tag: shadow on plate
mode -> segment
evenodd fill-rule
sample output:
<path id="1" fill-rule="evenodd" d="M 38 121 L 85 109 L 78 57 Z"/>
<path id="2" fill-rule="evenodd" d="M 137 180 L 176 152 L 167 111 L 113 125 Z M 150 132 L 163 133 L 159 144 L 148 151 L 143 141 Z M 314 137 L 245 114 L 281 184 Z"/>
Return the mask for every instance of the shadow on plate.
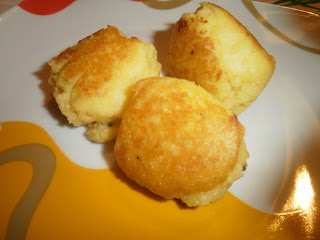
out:
<path id="1" fill-rule="evenodd" d="M 113 152 L 115 141 L 112 141 L 105 144 L 103 149 L 104 153 L 103 154 L 111 172 L 115 177 L 128 186 L 134 191 L 139 192 L 137 193 L 142 194 L 147 197 L 160 203 L 163 203 L 167 201 L 173 201 L 171 200 L 167 200 L 159 196 L 140 186 L 136 183 L 127 177 L 117 165 L 115 161 L 114 150 Z M 192 208 L 188 207 L 179 200 L 172 200 L 175 201 L 178 208 L 184 210 L 194 210 L 197 208 Z"/>
<path id="2" fill-rule="evenodd" d="M 153 43 L 156 49 L 157 49 L 158 57 L 158 61 L 161 63 L 162 67 L 162 71 L 163 75 L 166 75 L 168 71 L 167 72 L 168 67 L 167 63 L 167 59 L 169 48 L 169 44 L 170 34 L 172 29 L 174 25 L 172 24 L 168 24 L 166 28 L 163 30 L 154 32 L 153 37 Z"/>
<path id="3" fill-rule="evenodd" d="M 58 124 L 62 126 L 66 126 L 64 125 L 70 126 L 67 121 L 67 120 L 61 113 L 56 102 L 53 98 L 52 93 L 52 88 L 50 84 L 49 85 L 50 72 L 50 68 L 48 64 L 43 64 L 40 68 L 40 69 L 33 73 L 40 81 L 39 86 L 43 94 L 43 105 L 52 117 L 57 120 Z"/>
<path id="4" fill-rule="evenodd" d="M 110 170 L 114 176 L 128 186 L 133 190 L 146 196 L 154 200 L 160 202 L 162 202 L 167 201 L 162 198 L 152 193 L 134 182 L 127 177 L 126 176 L 117 165 L 115 161 L 115 158 L 113 150 L 115 142 L 116 141 L 111 141 L 111 142 L 104 144 L 104 155 Z"/>

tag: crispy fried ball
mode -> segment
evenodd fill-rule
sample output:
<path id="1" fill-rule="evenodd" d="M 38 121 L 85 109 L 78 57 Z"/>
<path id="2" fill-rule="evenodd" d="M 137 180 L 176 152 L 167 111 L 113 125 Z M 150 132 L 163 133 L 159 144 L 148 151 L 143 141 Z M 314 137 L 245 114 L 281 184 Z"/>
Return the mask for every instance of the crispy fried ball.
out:
<path id="1" fill-rule="evenodd" d="M 190 81 L 172 78 L 158 78 L 145 79 L 138 82 L 132 90 L 133 92 L 124 111 L 116 139 L 115 150 L 116 161 L 118 165 L 128 177 L 149 190 L 167 199 L 180 199 L 190 206 L 197 206 L 207 204 L 222 197 L 230 185 L 241 176 L 248 156 L 244 140 L 244 129 L 233 113 L 225 108 L 209 93 L 201 87 Z"/>
<path id="2" fill-rule="evenodd" d="M 49 62 L 51 69 L 51 83 L 53 87 L 53 95 L 61 111 L 70 123 L 76 126 L 84 125 L 88 125 L 87 137 L 92 140 L 98 142 L 104 142 L 115 137 L 117 126 L 116 122 L 120 117 L 124 106 L 127 100 L 129 89 L 132 85 L 142 78 L 154 76 L 159 76 L 161 67 L 156 58 L 156 50 L 152 44 L 145 43 L 136 38 L 127 38 L 114 27 L 109 26 L 80 41 L 75 45 L 65 50 Z"/>
<path id="3" fill-rule="evenodd" d="M 248 30 L 228 12 L 220 7 L 210 3 L 202 3 L 195 13 L 187 13 L 183 15 L 173 28 L 169 45 L 169 50 L 167 62 L 167 71 L 170 76 L 192 80 L 203 87 L 210 92 L 224 104 L 228 108 L 237 114 L 243 111 L 250 103 L 254 101 L 264 88 L 270 79 L 273 73 L 275 65 L 275 61 L 258 42 Z"/>

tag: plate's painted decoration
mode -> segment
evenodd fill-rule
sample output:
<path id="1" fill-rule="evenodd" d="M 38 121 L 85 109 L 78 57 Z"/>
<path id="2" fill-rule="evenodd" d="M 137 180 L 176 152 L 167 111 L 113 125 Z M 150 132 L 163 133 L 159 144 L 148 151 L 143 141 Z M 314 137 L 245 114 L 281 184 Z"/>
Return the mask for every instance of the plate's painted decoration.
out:
<path id="1" fill-rule="evenodd" d="M 141 2 L 148 6 L 152 8 L 159 9 L 170 9 L 178 7 L 187 3 L 191 1 L 192 0 L 168 0 L 164 1 L 158 0 L 140 0 L 140 2 Z"/>
<path id="2" fill-rule="evenodd" d="M 0 207 L 1 211 L 0 226 L 0 239 L 32 239 L 124 239 L 262 239 L 320 239 L 319 230 L 315 227 L 319 220 L 314 209 L 314 194 L 308 173 L 303 167 L 297 172 L 296 183 L 288 203 L 295 204 L 297 210 L 273 215 L 264 213 L 251 208 L 229 193 L 221 200 L 214 204 L 204 207 L 189 209 L 174 201 L 165 201 L 150 194 L 128 180 L 115 168 L 108 170 L 92 170 L 80 167 L 74 164 L 68 159 L 44 130 L 34 124 L 22 122 L 8 122 L 3 124 L 0 133 Z"/>
<path id="3" fill-rule="evenodd" d="M 320 25 L 320 12 L 315 15 L 315 11 L 320 7 L 320 3 L 319 3 L 312 8 L 308 9 L 300 4 L 300 6 L 298 3 L 303 1 L 269 1 L 261 0 L 264 2 L 276 3 L 279 5 L 265 4 L 264 9 L 258 9 L 252 0 L 242 0 L 245 5 L 252 15 L 269 30 L 282 39 L 294 46 L 310 52 L 320 54 L 320 37 L 319 33 Z M 281 7 L 283 2 L 294 2 L 297 4 L 284 4 L 285 7 Z M 319 0 L 313 2 L 320 2 Z M 274 21 L 278 19 L 281 21 Z"/>
<path id="4" fill-rule="evenodd" d="M 39 144 L 24 144 L 26 145 L 21 145 L 10 148 L 1 152 L 0 159 L 0 165 L 5 164 L 11 161 L 25 161 L 30 164 L 31 164 L 33 172 L 32 179 L 27 190 L 19 200 L 11 214 L 10 220 L 7 228 L 6 239 L 15 240 L 21 240 L 25 239 L 27 230 L 33 214 L 41 198 L 47 189 L 54 173 L 55 167 L 55 157 L 51 150 L 47 146 Z"/>
<path id="5" fill-rule="evenodd" d="M 62 10 L 75 1 L 73 0 L 53 0 L 55 1 L 49 0 L 23 0 L 19 3 L 19 7 L 30 13 L 38 15 L 50 15 L 58 12 Z"/>
<path id="6" fill-rule="evenodd" d="M 287 7 L 297 8 L 303 10 L 312 12 L 317 14 L 320 15 L 320 1 L 318 0 L 261 0 L 264 2 L 269 2 L 275 4 L 276 4 Z"/>

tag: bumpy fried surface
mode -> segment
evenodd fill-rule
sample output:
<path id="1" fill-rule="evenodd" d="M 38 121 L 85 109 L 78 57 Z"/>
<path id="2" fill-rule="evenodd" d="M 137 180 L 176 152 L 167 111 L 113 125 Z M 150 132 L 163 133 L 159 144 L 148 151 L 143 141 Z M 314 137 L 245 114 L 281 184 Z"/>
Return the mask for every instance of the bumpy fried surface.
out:
<path id="1" fill-rule="evenodd" d="M 112 139 L 115 135 L 115 130 L 110 124 L 121 116 L 122 110 L 127 100 L 130 87 L 139 80 L 146 77 L 159 76 L 160 72 L 160 65 L 157 61 L 156 56 L 156 51 L 152 44 L 148 44 L 141 41 L 136 38 L 127 38 L 114 27 L 109 26 L 80 41 L 75 45 L 67 49 L 54 58 L 49 63 L 52 71 L 51 78 L 51 83 L 54 89 L 53 94 L 61 111 L 67 118 L 70 123 L 76 126 L 90 124 L 90 129 L 87 135 L 92 141 L 102 142 Z M 104 129 L 107 133 L 96 132 Z"/>
<path id="2" fill-rule="evenodd" d="M 175 25 L 172 31 L 169 47 L 168 62 L 168 75 L 194 81 L 210 92 L 216 97 L 228 108 L 237 114 L 243 111 L 261 92 L 270 79 L 274 71 L 275 61 L 258 42 L 250 32 L 228 12 L 220 7 L 210 3 L 202 3 L 195 13 L 185 13 Z"/>
<path id="3" fill-rule="evenodd" d="M 207 91 L 190 81 L 172 78 L 158 78 L 141 79 L 132 90 L 132 94 L 124 111 L 115 146 L 115 154 L 117 163 L 127 176 L 156 194 L 168 199 L 175 198 L 181 199 L 191 206 L 206 204 L 221 197 L 234 180 L 240 177 L 247 157 L 247 153 L 243 139 L 244 135 L 244 129 L 233 113 L 225 108 Z"/>

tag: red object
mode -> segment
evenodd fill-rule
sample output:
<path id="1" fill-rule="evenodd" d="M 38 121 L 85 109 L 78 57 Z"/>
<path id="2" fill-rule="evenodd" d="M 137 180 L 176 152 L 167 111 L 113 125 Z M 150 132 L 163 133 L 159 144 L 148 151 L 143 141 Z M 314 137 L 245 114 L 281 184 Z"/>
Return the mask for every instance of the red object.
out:
<path id="1" fill-rule="evenodd" d="M 76 0 L 23 0 L 19 3 L 19 7 L 20 7 L 24 10 L 30 13 L 38 15 L 50 15 L 58 12 L 62 10 L 68 6 Z"/>

